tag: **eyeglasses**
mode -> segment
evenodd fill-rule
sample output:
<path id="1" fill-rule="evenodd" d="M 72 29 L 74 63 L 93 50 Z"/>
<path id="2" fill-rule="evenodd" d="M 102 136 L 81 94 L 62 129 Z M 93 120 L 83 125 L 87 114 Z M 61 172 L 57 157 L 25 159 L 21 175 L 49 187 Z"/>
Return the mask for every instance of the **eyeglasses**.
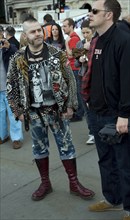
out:
<path id="1" fill-rule="evenodd" d="M 94 8 L 90 11 L 95 15 L 97 14 L 101 11 L 105 11 L 108 12 L 108 10 L 103 9 L 105 10 L 101 9 L 103 10 Z"/>

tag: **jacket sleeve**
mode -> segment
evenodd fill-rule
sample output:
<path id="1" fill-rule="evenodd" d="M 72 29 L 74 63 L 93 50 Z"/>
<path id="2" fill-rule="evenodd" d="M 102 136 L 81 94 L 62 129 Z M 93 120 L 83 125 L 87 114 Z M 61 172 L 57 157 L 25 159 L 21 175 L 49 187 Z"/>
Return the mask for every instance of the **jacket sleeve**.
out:
<path id="1" fill-rule="evenodd" d="M 15 45 L 10 44 L 10 45 L 9 49 L 5 48 L 3 48 L 3 59 L 6 71 L 7 73 L 8 69 L 9 61 L 12 55 L 14 55 L 17 50 L 17 47 L 16 49 Z"/>
<path id="2" fill-rule="evenodd" d="M 23 115 L 23 110 L 21 105 L 20 102 L 20 92 L 18 80 L 19 80 L 17 68 L 16 63 L 15 56 L 13 56 L 10 61 L 7 75 L 7 98 L 12 111 L 13 112 L 16 119 L 18 119 L 18 118 L 22 113 Z"/>
<path id="3" fill-rule="evenodd" d="M 75 64 L 74 62 L 75 67 L 81 67 L 81 63 L 79 62 L 79 58 L 77 59 L 75 59 Z M 82 41 L 79 41 L 76 45 L 77 50 L 78 49 L 83 48 Z"/>
<path id="4" fill-rule="evenodd" d="M 69 64 L 69 62 L 67 58 L 65 53 L 63 52 L 61 52 L 60 61 L 61 59 L 61 67 L 63 75 L 63 77 L 64 77 L 66 81 L 68 86 L 68 90 L 69 94 L 67 102 L 67 107 L 73 108 L 75 111 L 78 107 L 77 92 L 77 88 L 75 78 L 72 70 Z"/>
<path id="5" fill-rule="evenodd" d="M 119 111 L 119 116 L 122 117 L 130 117 L 130 37 L 126 37 L 128 38 L 125 40 L 123 45 L 122 46 L 122 50 L 121 48 L 119 55 L 120 53 L 120 94 Z"/>

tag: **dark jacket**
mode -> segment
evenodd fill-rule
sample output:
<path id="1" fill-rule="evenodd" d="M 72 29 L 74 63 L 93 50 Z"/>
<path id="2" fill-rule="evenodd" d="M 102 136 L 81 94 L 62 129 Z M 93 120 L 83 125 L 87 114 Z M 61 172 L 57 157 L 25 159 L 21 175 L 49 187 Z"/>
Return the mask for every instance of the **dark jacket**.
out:
<path id="1" fill-rule="evenodd" d="M 17 50 L 17 48 L 13 45 L 10 44 L 10 48 L 9 49 L 3 48 L 2 51 L 2 55 L 5 68 L 6 72 L 8 71 L 9 62 L 10 58 Z"/>
<path id="2" fill-rule="evenodd" d="M 103 86 L 105 98 L 108 105 L 110 107 L 118 113 L 118 116 L 123 117 L 130 117 L 130 36 L 127 32 L 120 30 L 122 29 L 117 28 L 117 26 L 113 25 L 105 34 L 105 39 L 103 47 L 103 51 L 101 64 L 102 74 Z"/>
<path id="3" fill-rule="evenodd" d="M 8 38 L 8 42 L 11 44 L 15 45 L 18 50 L 20 46 L 20 45 L 19 41 L 13 36 L 9 39 Z"/>
<path id="4" fill-rule="evenodd" d="M 122 19 L 123 20 L 120 20 L 117 22 L 117 26 L 121 29 L 129 33 L 130 35 L 130 22 L 129 24 L 126 20 Z"/>
<path id="5" fill-rule="evenodd" d="M 102 44 L 103 42 L 102 52 L 102 57 L 99 62 L 100 62 L 100 66 L 102 77 L 102 83 L 105 101 L 109 108 L 113 110 L 118 116 L 127 118 L 130 117 L 130 35 L 126 32 L 118 28 L 114 23 L 100 38 L 104 37 L 103 38 Z M 89 67 L 88 72 L 84 75 L 82 83 L 82 94 L 84 101 L 88 102 L 90 97 L 91 81 L 92 70 L 91 72 Z M 97 37 L 97 35 L 95 35 L 95 36 L 91 42 L 91 47 L 90 45 L 91 50 L 89 50 L 89 61 L 88 62 L 90 65 L 92 62 L 92 56 L 90 53 L 90 51 L 94 51 L 92 49 L 92 42 L 96 41 Z M 93 48 L 95 48 L 94 46 L 93 44 Z"/>

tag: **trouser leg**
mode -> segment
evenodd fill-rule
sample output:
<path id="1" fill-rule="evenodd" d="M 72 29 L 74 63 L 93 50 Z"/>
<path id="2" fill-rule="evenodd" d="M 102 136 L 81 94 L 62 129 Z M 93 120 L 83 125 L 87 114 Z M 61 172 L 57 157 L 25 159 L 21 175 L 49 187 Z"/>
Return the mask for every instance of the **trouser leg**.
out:
<path id="1" fill-rule="evenodd" d="M 0 138 L 2 141 L 8 137 L 8 131 L 7 116 L 7 108 L 5 100 L 5 92 L 0 92 Z"/>
<path id="2" fill-rule="evenodd" d="M 123 205 L 124 209 L 125 210 L 130 212 L 130 135 L 126 134 L 123 138 L 121 144 L 119 144 L 115 145 L 115 148 L 116 156 L 118 164 L 120 176 L 122 200 Z"/>
<path id="3" fill-rule="evenodd" d="M 69 179 L 70 191 L 72 193 L 81 197 L 82 198 L 87 199 L 92 198 L 95 194 L 93 191 L 88 189 L 81 185 L 81 184 L 79 181 L 77 176 L 76 161 L 75 149 L 72 143 L 72 138 L 71 131 L 70 129 L 68 120 L 60 120 L 55 123 L 55 126 L 51 126 L 51 130 L 52 130 L 57 144 L 60 156 L 62 162 Z"/>
<path id="4" fill-rule="evenodd" d="M 12 141 L 19 141 L 23 140 L 22 124 L 22 122 L 20 121 L 16 121 L 14 116 L 12 112 L 10 107 L 9 106 L 7 99 L 6 98 L 6 103 L 7 107 L 8 115 L 10 123 L 10 136 Z"/>
<path id="5" fill-rule="evenodd" d="M 90 114 L 92 114 L 91 121 L 93 133 L 94 135 L 96 146 L 99 158 L 99 162 L 98 160 L 101 177 L 102 191 L 102 192 L 107 201 L 114 205 L 118 205 L 122 203 L 121 180 L 120 177 L 120 173 L 115 151 L 114 147 L 103 142 L 101 140 L 98 134 L 99 130 L 104 127 L 105 124 L 111 123 L 115 123 L 116 121 L 116 117 L 108 116 L 102 116 L 98 115 L 91 111 L 90 110 Z"/>

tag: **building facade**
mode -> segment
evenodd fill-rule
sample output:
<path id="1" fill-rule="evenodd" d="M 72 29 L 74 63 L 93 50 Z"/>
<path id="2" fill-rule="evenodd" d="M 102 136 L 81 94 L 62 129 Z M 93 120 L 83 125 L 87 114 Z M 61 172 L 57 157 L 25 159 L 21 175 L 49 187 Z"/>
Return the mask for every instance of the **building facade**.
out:
<path id="1" fill-rule="evenodd" d="M 53 9 L 54 5 L 56 4 L 58 0 L 27 0 L 29 1 L 23 0 L 4 0 L 5 9 L 6 13 L 5 18 L 6 16 L 6 22 L 16 24 L 21 23 L 23 19 L 25 14 L 27 13 L 31 13 L 33 15 L 37 18 L 37 11 L 41 11 Z M 74 3 L 77 2 L 73 0 L 69 0 L 65 2 L 71 8 L 69 9 L 77 7 L 78 9 L 78 5 Z M 81 6 L 85 1 L 81 0 L 79 5 Z"/>
<path id="2" fill-rule="evenodd" d="M 5 11 L 4 4 L 4 0 L 0 0 L 0 23 L 3 24 L 5 20 Z"/>
<path id="3" fill-rule="evenodd" d="M 37 11 L 43 11 L 47 9 L 53 9 L 54 5 L 60 0 L 2 0 L 4 1 L 5 13 L 6 22 L 9 23 L 14 24 L 18 24 L 22 23 L 22 19 L 23 20 L 26 13 L 30 13 L 36 17 L 37 19 Z M 87 3 L 92 4 L 93 0 L 83 1 L 85 0 L 66 0 L 66 4 L 70 9 L 74 9 L 74 8 L 78 9 L 79 8 L 85 3 Z M 121 2 L 122 10 L 122 16 L 124 16 L 130 14 L 130 0 L 119 0 L 120 4 Z"/>

